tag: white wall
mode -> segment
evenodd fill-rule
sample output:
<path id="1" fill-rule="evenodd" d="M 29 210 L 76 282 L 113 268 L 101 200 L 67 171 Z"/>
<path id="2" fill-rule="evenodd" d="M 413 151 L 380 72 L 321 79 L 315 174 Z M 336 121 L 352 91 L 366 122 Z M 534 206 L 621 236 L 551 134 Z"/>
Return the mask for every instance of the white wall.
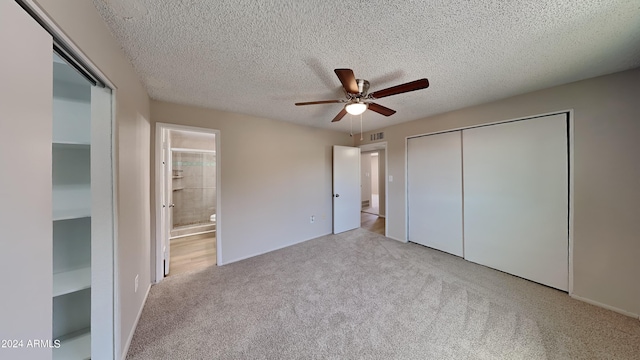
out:
<path id="1" fill-rule="evenodd" d="M 222 265 L 327 234 L 332 232 L 332 150 L 331 145 L 352 145 L 352 141 L 348 134 L 301 126 L 289 123 L 203 108 L 153 101 L 151 105 L 152 127 L 158 122 L 216 129 L 220 131 L 219 141 L 221 148 L 218 158 L 221 178 L 218 195 L 222 198 L 218 215 L 222 245 Z M 315 215 L 316 223 L 310 224 L 310 215 Z M 151 137 L 151 149 L 155 149 L 155 138 Z"/>
<path id="2" fill-rule="evenodd" d="M 378 164 L 379 157 L 377 156 L 378 152 L 373 153 L 369 154 L 369 158 L 371 165 L 371 174 L 370 178 L 371 186 L 371 193 L 374 194 L 378 195 L 379 193 L 379 185 L 378 187 L 379 179 L 379 162 Z M 374 157 L 373 154 L 377 154 Z"/>
<path id="3" fill-rule="evenodd" d="M 372 193 L 371 184 L 371 158 L 370 153 L 361 153 L 361 162 L 360 160 L 361 168 L 361 201 L 369 201 L 369 204 L 371 204 L 371 197 Z"/>
<path id="4" fill-rule="evenodd" d="M 117 291 L 120 317 L 115 320 L 120 333 L 116 335 L 117 353 L 122 353 L 132 333 L 138 315 L 143 305 L 144 298 L 150 282 L 150 272 L 149 257 L 150 251 L 149 166 L 149 99 L 146 92 L 133 68 L 120 49 L 120 47 L 90 1 L 62 0 L 34 0 L 109 79 L 116 87 L 116 112 L 115 116 L 117 124 L 116 138 L 117 198 L 118 202 L 117 217 L 118 226 L 117 241 Z M 139 275 L 140 288 L 134 293 L 134 278 Z"/>
<path id="5" fill-rule="evenodd" d="M 640 271 L 640 242 L 638 238 L 640 231 L 640 189 L 640 169 L 638 157 L 640 147 L 640 69 L 635 69 L 521 95 L 490 103 L 467 108 L 377 130 L 385 132 L 388 155 L 388 175 L 394 176 L 394 181 L 389 183 L 388 206 L 394 217 L 387 222 L 389 236 L 406 241 L 405 164 L 405 138 L 409 136 L 570 109 L 574 110 L 575 129 L 574 250 L 573 262 L 575 295 L 634 314 L 640 314 L 640 289 L 638 278 Z M 368 133 L 363 139 L 369 139 Z"/>
<path id="6" fill-rule="evenodd" d="M 378 156 L 378 172 L 379 178 L 378 182 L 379 190 L 379 216 L 386 216 L 385 208 L 386 204 L 386 150 L 378 150 L 379 155 Z"/>

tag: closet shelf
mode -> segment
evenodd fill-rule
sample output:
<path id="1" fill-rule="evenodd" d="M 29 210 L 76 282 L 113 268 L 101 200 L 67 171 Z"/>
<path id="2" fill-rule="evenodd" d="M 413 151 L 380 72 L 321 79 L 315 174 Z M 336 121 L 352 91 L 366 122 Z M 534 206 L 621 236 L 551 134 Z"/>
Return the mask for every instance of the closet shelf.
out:
<path id="1" fill-rule="evenodd" d="M 91 358 L 91 333 L 88 331 L 75 336 L 61 341 L 60 347 L 56 349 L 53 349 L 53 360 L 61 359 L 75 359 L 82 360 Z"/>
<path id="2" fill-rule="evenodd" d="M 88 143 L 79 142 L 67 141 L 53 141 L 52 145 L 53 145 L 54 148 L 59 149 L 90 149 L 90 144 Z"/>
<path id="3" fill-rule="evenodd" d="M 53 211 L 53 221 L 67 220 L 74 219 L 90 217 L 91 216 L 91 212 L 89 208 L 84 209 L 62 209 Z"/>
<path id="4" fill-rule="evenodd" d="M 60 273 L 53 274 L 53 297 L 59 296 L 86 289 L 91 287 L 91 268 L 89 267 L 79 269 Z"/>

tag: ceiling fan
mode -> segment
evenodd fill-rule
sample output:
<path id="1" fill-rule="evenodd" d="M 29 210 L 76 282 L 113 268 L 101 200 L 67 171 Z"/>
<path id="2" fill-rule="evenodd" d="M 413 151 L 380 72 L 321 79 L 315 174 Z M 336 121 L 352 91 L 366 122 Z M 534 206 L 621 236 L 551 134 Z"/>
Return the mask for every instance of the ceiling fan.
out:
<path id="1" fill-rule="evenodd" d="M 428 80 L 425 78 L 380 90 L 370 93 L 368 92 L 370 84 L 367 80 L 360 79 L 356 79 L 351 69 L 335 69 L 334 71 L 338 77 L 346 93 L 346 99 L 336 100 L 330 100 L 294 103 L 297 106 L 336 103 L 345 103 L 345 106 L 331 122 L 338 122 L 348 113 L 355 115 L 359 115 L 368 109 L 388 117 L 393 115 L 396 111 L 373 102 L 371 101 L 389 96 L 427 88 L 429 84 Z"/>

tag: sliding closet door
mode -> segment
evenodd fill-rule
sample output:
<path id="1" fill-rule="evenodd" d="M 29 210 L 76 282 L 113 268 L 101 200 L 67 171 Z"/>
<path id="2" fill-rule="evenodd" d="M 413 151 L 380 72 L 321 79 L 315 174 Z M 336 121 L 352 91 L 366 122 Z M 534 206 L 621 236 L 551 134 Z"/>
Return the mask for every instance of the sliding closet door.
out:
<path id="1" fill-rule="evenodd" d="M 408 203 L 409 241 L 427 246 L 459 256 L 463 256 L 462 219 L 462 172 L 461 131 L 432 135 L 408 139 Z"/>
<path id="2" fill-rule="evenodd" d="M 566 115 L 562 114 L 515 122 L 463 130 L 464 172 L 464 215 L 465 259 L 563 290 L 568 290 L 568 156 Z"/>
<path id="3" fill-rule="evenodd" d="M 2 275 L 2 287 L 0 321 L 0 339 L 7 340 L 15 339 L 24 341 L 23 348 L 0 348 L 0 357 L 4 359 L 42 359 L 51 357 L 51 348 L 27 348 L 26 344 L 29 339 L 51 339 L 52 295 L 52 236 L 51 189 L 52 167 L 51 163 L 52 109 L 52 37 L 14 1 L 0 1 L 0 47 L 3 51 L 0 61 L 0 197 L 2 203 L 0 210 L 1 247 L 0 252 L 0 271 Z"/>

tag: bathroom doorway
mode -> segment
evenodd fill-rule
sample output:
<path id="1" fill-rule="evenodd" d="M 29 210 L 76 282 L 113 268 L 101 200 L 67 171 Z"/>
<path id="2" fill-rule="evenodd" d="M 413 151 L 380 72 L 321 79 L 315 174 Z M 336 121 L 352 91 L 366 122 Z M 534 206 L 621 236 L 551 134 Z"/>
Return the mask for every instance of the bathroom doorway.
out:
<path id="1" fill-rule="evenodd" d="M 362 203 L 361 214 L 361 227 L 366 229 L 386 236 L 386 198 L 387 181 L 386 170 L 387 166 L 386 143 L 375 143 L 361 146 L 361 199 Z"/>
<path id="2" fill-rule="evenodd" d="M 157 229 L 159 240 L 157 255 L 157 282 L 163 277 L 181 273 L 197 271 L 216 265 L 219 253 L 218 237 L 219 231 L 218 217 L 219 208 L 218 191 L 219 187 L 218 154 L 219 142 L 218 131 L 165 124 L 158 124 L 158 134 L 160 149 L 157 148 L 157 172 L 159 198 L 159 229 Z"/>

